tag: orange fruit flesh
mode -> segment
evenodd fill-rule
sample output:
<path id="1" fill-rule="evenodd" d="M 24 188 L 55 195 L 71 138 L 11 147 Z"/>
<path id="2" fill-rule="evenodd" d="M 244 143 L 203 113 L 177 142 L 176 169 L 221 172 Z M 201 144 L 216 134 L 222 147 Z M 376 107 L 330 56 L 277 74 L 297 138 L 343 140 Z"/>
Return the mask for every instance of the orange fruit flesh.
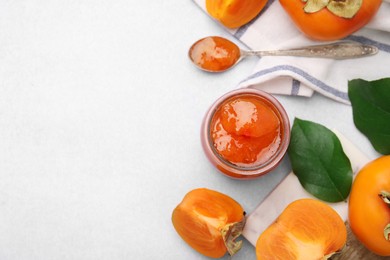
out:
<path id="1" fill-rule="evenodd" d="M 174 210 L 172 216 L 172 222 L 177 232 L 187 244 L 200 253 L 211 258 L 219 258 L 225 255 L 227 251 L 223 238 L 221 234 L 221 229 L 228 224 L 241 221 L 244 216 L 243 208 L 235 201 L 226 195 L 218 192 L 206 189 L 195 189 L 187 194 L 179 205 Z"/>
<path id="2" fill-rule="evenodd" d="M 347 236 L 346 228 L 344 223 L 340 217 L 331 207 L 324 203 L 317 200 L 309 199 L 302 199 L 291 203 L 282 213 L 274 223 L 269 226 L 261 235 L 257 241 L 256 248 L 257 259 L 282 259 L 280 260 L 297 259 L 307 260 L 314 259 L 320 259 L 341 249 L 346 242 Z"/>

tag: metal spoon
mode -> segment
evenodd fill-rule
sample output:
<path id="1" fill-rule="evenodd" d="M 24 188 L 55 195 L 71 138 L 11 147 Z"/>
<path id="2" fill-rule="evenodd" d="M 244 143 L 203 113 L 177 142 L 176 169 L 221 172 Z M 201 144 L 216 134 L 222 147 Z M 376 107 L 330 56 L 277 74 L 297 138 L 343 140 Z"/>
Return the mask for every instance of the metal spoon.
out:
<path id="1" fill-rule="evenodd" d="M 378 52 L 378 48 L 374 46 L 351 41 L 343 41 L 326 44 L 315 45 L 298 48 L 279 50 L 260 51 L 239 49 L 237 45 L 230 41 L 224 38 L 216 36 L 211 36 L 199 40 L 193 44 L 189 50 L 189 58 L 197 67 L 205 71 L 212 72 L 222 72 L 227 70 L 234 66 L 243 59 L 249 56 L 285 56 L 308 57 L 323 58 L 340 60 L 345 59 L 349 59 L 363 57 L 373 55 Z"/>

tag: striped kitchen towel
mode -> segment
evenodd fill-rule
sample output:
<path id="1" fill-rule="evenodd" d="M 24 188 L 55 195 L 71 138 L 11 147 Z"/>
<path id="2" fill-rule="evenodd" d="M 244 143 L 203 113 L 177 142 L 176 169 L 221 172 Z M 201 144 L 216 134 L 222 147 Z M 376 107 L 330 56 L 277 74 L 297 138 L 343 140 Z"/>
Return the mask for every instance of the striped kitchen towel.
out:
<path id="1" fill-rule="evenodd" d="M 336 60 L 313 58 L 291 57 L 261 57 L 251 74 L 238 83 L 238 87 L 244 87 L 257 88 L 273 94 L 295 95 L 311 97 L 315 91 L 340 102 L 350 104 L 347 92 L 349 80 L 360 78 L 367 80 L 373 80 L 385 77 L 390 77 L 390 3 L 383 2 L 378 13 L 370 23 L 354 34 L 344 39 L 374 45 L 379 48 L 379 53 L 373 56 L 363 58 L 346 60 Z M 295 26 L 290 18 L 277 0 L 269 0 L 266 6 L 258 16 L 249 23 L 235 30 L 226 29 L 238 40 L 250 49 L 259 50 L 268 50 L 292 48 L 316 44 L 320 42 L 313 41 L 304 36 Z M 193 0 L 201 9 L 205 10 L 205 0 Z"/>

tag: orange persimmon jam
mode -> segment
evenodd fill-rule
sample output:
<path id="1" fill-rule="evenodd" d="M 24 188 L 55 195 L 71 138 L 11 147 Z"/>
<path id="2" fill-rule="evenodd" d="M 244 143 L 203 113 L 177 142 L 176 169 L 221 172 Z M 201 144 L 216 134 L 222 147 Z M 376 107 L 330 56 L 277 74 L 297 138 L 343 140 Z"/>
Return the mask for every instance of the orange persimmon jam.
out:
<path id="1" fill-rule="evenodd" d="M 230 92 L 219 99 L 210 109 L 206 115 L 202 128 L 202 144 L 207 156 L 214 165 L 222 172 L 230 177 L 242 179 L 248 179 L 258 177 L 272 170 L 280 163 L 286 152 L 290 138 L 290 129 L 288 117 L 283 107 L 273 96 L 258 90 L 250 89 L 242 89 Z"/>
<path id="2" fill-rule="evenodd" d="M 232 42 L 224 38 L 216 36 L 210 36 L 199 40 L 193 44 L 188 53 L 189 57 L 195 65 L 206 71 L 219 72 L 225 71 L 233 66 L 239 59 L 241 55 L 240 48 Z"/>

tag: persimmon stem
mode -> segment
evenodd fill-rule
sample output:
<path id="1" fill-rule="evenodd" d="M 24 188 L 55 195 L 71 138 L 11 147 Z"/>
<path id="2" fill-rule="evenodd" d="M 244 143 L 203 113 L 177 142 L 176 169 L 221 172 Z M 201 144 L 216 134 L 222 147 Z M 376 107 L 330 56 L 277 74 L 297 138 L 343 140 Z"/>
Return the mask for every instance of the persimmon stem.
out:
<path id="1" fill-rule="evenodd" d="M 241 249 L 242 245 L 242 241 L 236 241 L 236 239 L 240 236 L 241 236 L 246 221 L 245 212 L 243 218 L 240 222 L 237 222 L 229 224 L 222 228 L 221 233 L 226 247 L 228 252 L 231 257 L 235 254 Z"/>

